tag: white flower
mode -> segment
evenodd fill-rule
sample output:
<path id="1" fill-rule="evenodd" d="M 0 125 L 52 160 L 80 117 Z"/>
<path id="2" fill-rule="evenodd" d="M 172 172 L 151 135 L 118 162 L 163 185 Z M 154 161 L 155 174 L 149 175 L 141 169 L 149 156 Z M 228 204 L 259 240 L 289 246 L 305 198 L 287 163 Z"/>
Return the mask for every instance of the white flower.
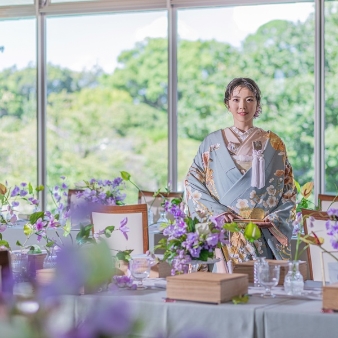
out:
<path id="1" fill-rule="evenodd" d="M 205 222 L 203 223 L 198 223 L 195 225 L 196 233 L 198 233 L 200 235 L 206 235 L 210 234 L 209 223 Z"/>
<path id="2" fill-rule="evenodd" d="M 191 195 L 193 200 L 197 200 L 196 201 L 201 199 L 202 195 L 199 191 L 195 190 Z"/>
<path id="3" fill-rule="evenodd" d="M 277 200 L 275 196 L 269 196 L 266 201 L 266 202 L 269 207 L 273 207 L 277 205 Z"/>
<path id="4" fill-rule="evenodd" d="M 244 209 L 249 207 L 248 200 L 244 199 L 238 199 L 237 202 L 236 207 L 239 209 Z"/>
<path id="5" fill-rule="evenodd" d="M 256 198 L 257 195 L 256 190 L 252 190 L 250 193 L 250 198 L 252 199 Z"/>
<path id="6" fill-rule="evenodd" d="M 274 186 L 273 185 L 269 185 L 271 186 L 267 187 L 267 191 L 269 195 L 275 195 L 276 194 L 276 190 Z"/>
<path id="7" fill-rule="evenodd" d="M 270 184 L 274 179 L 275 178 L 271 178 L 269 181 Z"/>
<path id="8" fill-rule="evenodd" d="M 255 240 L 253 244 L 255 245 L 256 249 L 260 255 L 261 254 L 263 253 L 262 246 L 262 242 L 258 240 Z"/>

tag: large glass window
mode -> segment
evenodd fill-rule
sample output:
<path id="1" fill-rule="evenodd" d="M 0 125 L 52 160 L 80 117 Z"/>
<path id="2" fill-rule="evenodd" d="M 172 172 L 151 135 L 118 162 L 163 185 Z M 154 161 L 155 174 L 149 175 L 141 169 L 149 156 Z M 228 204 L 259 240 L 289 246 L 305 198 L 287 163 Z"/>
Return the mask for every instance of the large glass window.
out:
<path id="1" fill-rule="evenodd" d="M 325 192 L 338 194 L 338 121 L 338 94 L 337 96 L 338 85 L 337 81 L 338 75 L 338 42 L 334 35 L 338 28 L 338 1 L 326 1 L 325 4 L 325 122 L 325 188 Z"/>
<path id="2" fill-rule="evenodd" d="M 35 19 L 28 19 L 24 20 L 12 20 L 0 21 L 0 121 L 1 131 L 0 154 L 0 183 L 7 181 L 9 185 L 19 184 L 22 182 L 30 182 L 35 186 L 37 179 L 37 163 L 36 92 L 36 46 Z"/>
<path id="3" fill-rule="evenodd" d="M 314 113 L 314 2 L 302 3 L 249 6 L 210 9 L 196 9 L 178 10 L 178 31 L 179 35 L 178 56 L 178 131 L 179 181 L 181 185 L 200 143 L 208 133 L 232 125 L 232 118 L 224 106 L 223 101 L 225 87 L 229 81 L 236 77 L 249 77 L 254 79 L 261 88 L 263 113 L 255 122 L 256 126 L 273 131 L 281 137 L 286 144 L 289 158 L 294 170 L 295 178 L 302 183 L 313 179 Z M 209 22 L 202 26 L 201 22 Z"/>
<path id="4" fill-rule="evenodd" d="M 165 12 L 140 12 L 128 14 L 112 14 L 69 17 L 56 17 L 47 19 L 48 100 L 47 115 L 47 151 L 48 185 L 53 186 L 59 182 L 59 176 L 66 175 L 71 185 L 81 180 L 115 178 L 123 169 L 132 175 L 132 180 L 142 189 L 155 191 L 167 185 L 167 168 L 168 164 L 167 137 L 168 133 L 167 112 L 167 18 Z M 136 203 L 137 190 L 130 187 L 127 202 Z"/>

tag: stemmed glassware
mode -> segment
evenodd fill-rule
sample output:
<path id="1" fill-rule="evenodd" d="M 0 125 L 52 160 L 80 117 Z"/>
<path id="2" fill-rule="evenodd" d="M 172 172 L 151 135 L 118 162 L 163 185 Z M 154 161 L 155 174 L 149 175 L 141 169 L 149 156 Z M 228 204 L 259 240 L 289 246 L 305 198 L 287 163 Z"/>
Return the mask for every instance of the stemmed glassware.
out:
<path id="1" fill-rule="evenodd" d="M 260 285 L 264 287 L 265 288 L 265 292 L 261 295 L 261 297 L 266 298 L 273 298 L 276 296 L 272 293 L 271 288 L 277 285 L 279 281 L 280 271 L 280 266 L 278 265 L 273 265 L 263 264 L 265 265 L 260 265 L 258 268 L 258 277 Z"/>
<path id="2" fill-rule="evenodd" d="M 135 279 L 141 281 L 137 284 L 138 289 L 144 289 L 148 288 L 143 284 L 143 279 L 149 277 L 150 273 L 151 263 L 149 259 L 145 257 L 140 257 L 142 258 L 133 258 L 130 263 L 130 270 L 132 275 Z"/>

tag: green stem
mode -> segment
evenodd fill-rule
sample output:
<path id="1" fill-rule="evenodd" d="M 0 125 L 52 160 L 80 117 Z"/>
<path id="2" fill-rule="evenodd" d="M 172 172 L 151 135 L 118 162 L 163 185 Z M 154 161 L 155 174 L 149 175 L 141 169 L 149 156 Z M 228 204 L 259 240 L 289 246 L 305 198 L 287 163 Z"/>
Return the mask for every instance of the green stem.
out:
<path id="1" fill-rule="evenodd" d="M 130 179 L 129 177 L 129 182 L 137 188 L 141 193 L 145 203 L 146 205 L 147 203 L 145 196 L 142 191 L 135 183 L 130 180 Z"/>
<path id="2" fill-rule="evenodd" d="M 300 238 L 300 234 L 298 231 L 297 237 L 296 248 L 295 257 L 294 255 L 294 260 L 299 260 L 299 250 Z"/>
<path id="3" fill-rule="evenodd" d="M 337 261 L 338 261 L 338 258 L 335 256 L 329 251 L 324 248 L 320 245 L 318 246 L 326 253 L 327 253 L 333 258 Z"/>

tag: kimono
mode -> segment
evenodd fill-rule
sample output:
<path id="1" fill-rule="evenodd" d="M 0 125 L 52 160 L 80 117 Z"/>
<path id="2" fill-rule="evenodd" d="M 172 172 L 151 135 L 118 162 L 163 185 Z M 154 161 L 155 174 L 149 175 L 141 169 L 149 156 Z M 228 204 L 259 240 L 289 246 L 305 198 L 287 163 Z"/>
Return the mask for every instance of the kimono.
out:
<path id="1" fill-rule="evenodd" d="M 207 136 L 201 144 L 187 175 L 185 182 L 185 197 L 189 215 L 202 221 L 211 216 L 219 216 L 227 211 L 246 219 L 258 219 L 270 221 L 273 226 L 267 229 L 261 229 L 263 237 L 250 244 L 245 238 L 242 232 L 229 234 L 229 244 L 222 249 L 227 261 L 235 263 L 253 259 L 257 256 L 264 256 L 268 258 L 291 259 L 290 241 L 292 233 L 292 222 L 295 216 L 296 194 L 291 165 L 288 160 L 284 143 L 276 134 L 255 127 L 251 128 L 243 135 L 234 127 L 214 131 Z"/>

